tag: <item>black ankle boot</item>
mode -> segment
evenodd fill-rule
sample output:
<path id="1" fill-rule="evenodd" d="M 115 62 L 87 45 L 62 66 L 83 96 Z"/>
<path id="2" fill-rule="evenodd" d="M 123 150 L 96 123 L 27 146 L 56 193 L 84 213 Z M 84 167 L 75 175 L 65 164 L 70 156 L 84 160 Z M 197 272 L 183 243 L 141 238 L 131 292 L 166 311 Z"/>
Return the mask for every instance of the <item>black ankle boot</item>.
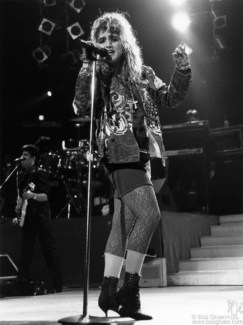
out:
<path id="1" fill-rule="evenodd" d="M 116 294 L 117 296 L 117 292 L 118 278 L 112 277 L 105 277 L 102 285 L 101 292 L 99 297 L 98 302 L 99 307 L 103 310 L 107 318 L 107 312 L 108 310 L 112 310 L 118 313 L 118 304 Z"/>
<path id="2" fill-rule="evenodd" d="M 130 317 L 136 320 L 148 320 L 152 319 L 152 317 L 141 312 L 141 306 L 139 289 L 139 285 L 140 275 L 136 274 L 125 273 L 124 283 L 122 287 L 119 291 L 117 295 L 117 299 L 120 306 L 121 305 L 119 312 L 120 316 L 125 317 Z"/>

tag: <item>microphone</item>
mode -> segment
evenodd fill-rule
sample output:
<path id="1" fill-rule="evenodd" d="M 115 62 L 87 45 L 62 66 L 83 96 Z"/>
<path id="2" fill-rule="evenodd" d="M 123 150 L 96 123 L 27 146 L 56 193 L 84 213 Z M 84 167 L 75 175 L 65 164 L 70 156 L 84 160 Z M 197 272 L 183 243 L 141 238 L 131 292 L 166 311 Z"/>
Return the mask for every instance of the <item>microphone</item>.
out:
<path id="1" fill-rule="evenodd" d="M 16 162 L 20 162 L 26 160 L 26 158 L 24 157 L 21 157 L 17 158 L 13 161 Z"/>
<path id="2" fill-rule="evenodd" d="M 108 51 L 106 49 L 97 47 L 95 45 L 88 41 L 86 41 L 79 39 L 79 44 L 81 47 L 86 49 L 96 54 L 98 54 L 102 57 L 105 57 L 109 55 Z"/>

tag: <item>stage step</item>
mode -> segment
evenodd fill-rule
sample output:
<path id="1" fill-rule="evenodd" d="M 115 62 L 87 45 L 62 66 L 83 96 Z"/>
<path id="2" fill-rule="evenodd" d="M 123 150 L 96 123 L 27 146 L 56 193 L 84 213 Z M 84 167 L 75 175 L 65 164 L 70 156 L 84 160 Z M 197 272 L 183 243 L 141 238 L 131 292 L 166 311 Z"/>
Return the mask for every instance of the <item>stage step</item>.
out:
<path id="1" fill-rule="evenodd" d="M 220 224 L 224 223 L 239 222 L 243 222 L 243 214 L 238 214 L 234 215 L 229 215 L 221 216 L 219 217 L 220 223 Z"/>
<path id="2" fill-rule="evenodd" d="M 243 270 L 243 257 L 228 257 L 224 258 L 206 258 L 194 260 L 190 260 L 180 261 L 179 264 L 179 270 L 182 271 L 212 271 L 221 270 L 219 271 L 226 270 Z"/>
<path id="3" fill-rule="evenodd" d="M 220 246 L 202 247 L 191 248 L 190 250 L 191 256 L 192 259 L 203 258 L 209 258 L 228 257 L 239 257 L 243 256 L 243 245 L 224 245 Z"/>
<path id="4" fill-rule="evenodd" d="M 243 285 L 243 274 L 242 270 L 229 271 L 212 271 L 182 272 L 182 271 L 175 274 L 169 274 L 167 277 L 167 284 L 170 286 L 184 286 L 217 285 Z"/>
<path id="5" fill-rule="evenodd" d="M 236 222 L 234 223 L 224 223 L 217 226 L 214 225 L 210 227 L 211 231 L 211 235 L 216 236 L 221 236 L 219 237 L 226 236 L 231 236 L 229 237 L 235 236 L 239 236 L 243 235 L 243 222 Z"/>
<path id="6" fill-rule="evenodd" d="M 204 247 L 211 246 L 230 245 L 243 245 L 243 236 L 227 237 L 229 236 L 224 237 L 214 236 L 205 236 L 201 237 L 201 246 Z"/>
<path id="7" fill-rule="evenodd" d="M 167 283 L 169 286 L 198 285 L 243 285 L 243 214 L 238 214 L 236 215 L 232 215 L 220 216 L 219 220 L 220 224 L 211 226 L 211 236 L 205 236 L 201 237 L 201 247 L 193 247 L 190 249 L 191 259 L 186 261 L 179 261 L 179 272 L 174 274 L 168 274 L 167 279 Z"/>

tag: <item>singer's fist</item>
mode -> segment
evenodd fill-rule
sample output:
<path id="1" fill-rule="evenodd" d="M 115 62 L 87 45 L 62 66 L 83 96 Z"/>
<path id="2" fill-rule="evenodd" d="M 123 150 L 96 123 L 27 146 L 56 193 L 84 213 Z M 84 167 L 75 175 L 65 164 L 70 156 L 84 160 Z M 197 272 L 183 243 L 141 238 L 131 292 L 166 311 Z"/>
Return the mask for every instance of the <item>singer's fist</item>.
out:
<path id="1" fill-rule="evenodd" d="M 172 54 L 173 58 L 177 68 L 181 68 L 187 66 L 189 67 L 189 58 L 186 52 L 185 43 L 183 43 L 179 45 Z"/>

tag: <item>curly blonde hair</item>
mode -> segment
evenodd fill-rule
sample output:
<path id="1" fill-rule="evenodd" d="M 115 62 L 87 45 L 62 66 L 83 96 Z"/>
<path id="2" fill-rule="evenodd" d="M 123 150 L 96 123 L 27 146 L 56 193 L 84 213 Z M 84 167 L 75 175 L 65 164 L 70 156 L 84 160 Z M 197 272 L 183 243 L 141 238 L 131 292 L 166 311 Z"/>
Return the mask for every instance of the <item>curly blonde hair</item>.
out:
<path id="1" fill-rule="evenodd" d="M 142 52 L 137 40 L 135 33 L 131 25 L 125 17 L 124 13 L 113 12 L 105 13 L 95 20 L 91 29 L 91 42 L 97 42 L 100 31 L 110 30 L 111 32 L 115 32 L 119 34 L 122 44 L 124 52 L 124 60 L 121 73 L 121 77 L 124 82 L 131 82 L 137 83 L 141 80 L 143 59 L 142 58 Z"/>

